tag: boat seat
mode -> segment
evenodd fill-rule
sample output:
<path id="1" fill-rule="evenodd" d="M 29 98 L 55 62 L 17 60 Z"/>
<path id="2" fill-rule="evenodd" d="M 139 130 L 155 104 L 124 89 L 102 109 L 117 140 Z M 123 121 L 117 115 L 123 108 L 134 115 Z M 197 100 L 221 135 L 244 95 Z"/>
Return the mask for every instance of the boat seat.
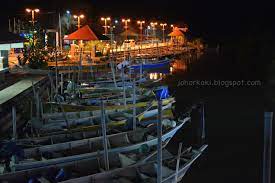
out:
<path id="1" fill-rule="evenodd" d="M 135 143 L 141 142 L 145 140 L 145 134 L 146 134 L 148 130 L 147 129 L 145 130 L 139 130 L 138 128 L 138 130 L 131 132 L 133 133 L 128 134 L 128 140 L 129 138 L 130 142 Z"/>
<path id="2" fill-rule="evenodd" d="M 130 142 L 127 134 L 122 134 L 124 135 L 120 135 L 114 136 L 110 138 L 109 139 L 110 144 L 111 148 L 121 147 L 130 145 L 131 144 Z"/>
<path id="3" fill-rule="evenodd" d="M 120 160 L 118 154 L 116 153 L 109 153 L 108 156 L 109 162 L 109 166 L 110 170 L 117 168 L 120 168 L 121 166 Z M 105 169 L 104 155 L 103 157 L 103 155 L 98 158 L 98 162 L 101 168 L 104 169 Z"/>
<path id="4" fill-rule="evenodd" d="M 118 180 L 118 179 L 123 177 L 124 178 L 130 181 L 134 181 L 138 178 L 138 174 L 136 168 L 130 167 L 129 168 L 123 169 L 116 174 L 114 175 L 114 179 Z"/>
<path id="5" fill-rule="evenodd" d="M 125 155 L 121 153 L 118 154 L 121 166 L 121 167 L 125 168 L 123 167 L 127 167 L 136 163 L 136 161 Z"/>

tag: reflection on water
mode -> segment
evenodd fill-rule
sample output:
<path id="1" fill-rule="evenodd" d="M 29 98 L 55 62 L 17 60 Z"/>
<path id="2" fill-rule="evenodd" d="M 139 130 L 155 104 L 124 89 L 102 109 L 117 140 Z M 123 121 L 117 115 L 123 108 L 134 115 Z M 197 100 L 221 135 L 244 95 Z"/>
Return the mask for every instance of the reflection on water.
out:
<path id="1" fill-rule="evenodd" d="M 184 60 L 176 60 L 171 64 L 172 66 L 170 70 L 172 73 L 175 72 L 179 72 L 186 71 L 187 69 L 187 62 Z"/>
<path id="2" fill-rule="evenodd" d="M 170 74 L 174 74 L 178 72 L 185 72 L 187 69 L 187 62 L 185 60 L 181 59 L 176 59 L 171 63 L 169 67 L 167 67 L 159 69 L 152 69 L 148 71 L 149 78 L 152 80 L 157 80 L 161 78 L 165 78 L 166 76 Z"/>
<path id="3" fill-rule="evenodd" d="M 151 80 L 155 80 L 159 79 L 163 77 L 163 79 L 166 75 L 167 74 L 159 73 L 149 73 L 149 77 Z"/>

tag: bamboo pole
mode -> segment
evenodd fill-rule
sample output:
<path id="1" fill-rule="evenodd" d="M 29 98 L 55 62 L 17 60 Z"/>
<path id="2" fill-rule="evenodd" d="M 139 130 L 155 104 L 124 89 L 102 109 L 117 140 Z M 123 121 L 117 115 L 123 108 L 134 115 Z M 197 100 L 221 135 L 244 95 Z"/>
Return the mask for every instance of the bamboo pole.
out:
<path id="1" fill-rule="evenodd" d="M 201 124 L 202 122 L 201 126 L 202 130 L 201 137 L 202 142 L 204 142 L 205 138 L 205 112 L 204 103 L 202 103 L 201 106 Z"/>
<path id="2" fill-rule="evenodd" d="M 158 99 L 158 116 L 157 133 L 158 140 L 157 151 L 158 152 L 157 155 L 157 183 L 161 183 L 162 181 L 162 100 L 160 99 Z"/>
<path id="3" fill-rule="evenodd" d="M 133 130 L 136 130 L 136 85 L 135 78 L 133 78 Z"/>
<path id="4" fill-rule="evenodd" d="M 273 112 L 265 112 L 264 115 L 265 120 L 264 123 L 264 140 L 263 165 L 263 183 L 271 183 L 271 164 L 272 140 L 272 128 Z"/>
<path id="5" fill-rule="evenodd" d="M 103 142 L 104 152 L 104 156 L 105 170 L 108 171 L 109 169 L 109 164 L 108 149 L 107 141 L 106 126 L 105 115 L 104 102 L 102 98 L 101 100 L 101 124 L 102 132 Z"/>
<path id="6" fill-rule="evenodd" d="M 110 61 L 112 74 L 113 76 L 113 81 L 116 88 L 117 88 L 117 85 L 115 75 L 114 65 L 113 61 Z"/>
<path id="7" fill-rule="evenodd" d="M 124 103 L 124 107 L 126 107 L 126 93 L 125 80 L 124 69 L 123 65 L 121 71 L 122 72 L 122 76 L 123 88 L 123 95 Z"/>
<path id="8" fill-rule="evenodd" d="M 64 81 L 63 77 L 63 73 L 61 73 L 61 94 L 63 94 L 63 83 L 64 85 L 63 81 L 64 83 L 63 79 Z"/>
<path id="9" fill-rule="evenodd" d="M 177 183 L 179 169 L 180 159 L 182 147 L 182 143 L 179 143 L 179 145 L 177 157 L 176 168 L 175 179 L 175 183 Z"/>
<path id="10" fill-rule="evenodd" d="M 139 83 L 141 84 L 143 72 L 143 64 L 141 62 L 140 67 L 140 79 Z"/>
<path id="11" fill-rule="evenodd" d="M 56 89 L 55 87 L 56 91 L 55 91 L 57 95 L 58 93 L 58 69 L 57 56 L 57 47 L 55 47 L 55 68 L 56 82 Z"/>
<path id="12" fill-rule="evenodd" d="M 39 98 L 39 94 L 37 91 L 36 93 L 35 99 L 36 103 L 36 118 L 39 119 L 40 117 L 40 105 Z"/>
<path id="13" fill-rule="evenodd" d="M 13 134 L 13 140 L 16 140 L 17 136 L 17 132 L 16 121 L 16 110 L 15 106 L 12 106 L 12 120 Z"/>

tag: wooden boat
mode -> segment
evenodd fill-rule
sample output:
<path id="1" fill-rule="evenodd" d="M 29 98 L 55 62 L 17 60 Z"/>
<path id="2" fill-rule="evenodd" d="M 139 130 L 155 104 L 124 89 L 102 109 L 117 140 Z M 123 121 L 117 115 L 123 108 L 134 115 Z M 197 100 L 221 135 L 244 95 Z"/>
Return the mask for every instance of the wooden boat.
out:
<path id="1" fill-rule="evenodd" d="M 67 117 L 65 113 L 60 113 L 59 118 L 56 118 L 57 116 L 50 118 L 49 119 L 49 114 L 46 120 L 44 116 L 43 121 L 36 121 L 33 126 L 36 130 L 37 129 L 39 134 L 42 135 L 46 133 L 63 130 L 65 129 L 69 130 L 73 128 L 89 126 L 93 126 L 96 128 L 100 128 L 101 116 L 100 111 L 96 112 L 98 113 L 89 113 L 84 117 L 74 116 L 70 113 Z M 126 124 L 125 125 L 132 123 L 131 122 L 133 117 L 133 113 L 131 108 L 130 110 L 121 110 L 121 112 L 118 111 L 114 112 L 108 112 L 106 115 L 106 120 L 107 124 L 111 124 L 115 125 L 116 123 L 120 125 Z M 158 111 L 156 107 L 152 105 L 147 107 L 137 108 L 136 112 L 138 121 L 139 122 L 143 119 L 149 118 L 157 115 Z M 175 101 L 172 101 L 166 105 L 163 106 L 162 110 L 166 110 L 171 109 L 172 105 Z M 91 115 L 89 117 L 89 114 L 93 114 Z"/>
<path id="2" fill-rule="evenodd" d="M 44 124 L 40 124 L 36 123 L 37 124 L 33 126 L 40 131 L 37 133 L 41 134 L 68 129 L 83 127 L 88 126 L 98 126 L 98 128 L 100 128 L 101 118 L 101 116 L 93 116 L 91 117 L 81 118 L 77 119 L 53 120 L 48 120 L 48 122 Z M 111 113 L 106 115 L 105 118 L 107 123 L 114 124 L 116 123 L 121 124 L 126 124 L 127 120 L 131 119 L 133 117 L 132 114 L 125 113 L 121 112 L 117 112 L 115 113 Z"/>
<path id="3" fill-rule="evenodd" d="M 16 139 L 15 144 L 20 147 L 23 148 L 40 147 L 40 146 L 57 144 L 59 143 L 63 143 L 71 141 L 80 140 L 88 138 L 92 138 L 100 136 L 102 133 L 101 128 L 99 125 L 90 127 L 88 126 L 81 129 L 81 130 L 77 129 L 73 129 L 56 132 L 49 133 L 45 134 L 38 134 L 41 136 L 37 137 L 31 137 L 23 139 Z M 112 126 L 112 124 L 107 125 L 107 133 L 108 135 L 115 134 L 132 130 L 132 127 L 124 126 L 127 124 L 121 123 L 117 124 L 116 122 L 116 126 Z M 173 115 L 170 108 L 170 110 L 164 110 L 163 113 L 163 119 L 173 119 Z M 144 127 L 148 126 L 149 122 L 146 121 L 146 124 L 143 120 L 139 125 L 143 126 Z M 150 119 L 150 124 L 156 123 L 156 116 L 154 119 Z M 0 143 L 3 144 L 7 144 L 11 141 L 1 141 Z"/>
<path id="4" fill-rule="evenodd" d="M 65 118 L 70 119 L 78 119 L 90 117 L 95 116 L 99 116 L 101 115 L 101 111 L 99 110 L 95 110 L 93 111 L 85 111 L 69 112 L 61 113 L 63 112 L 49 113 L 43 113 L 42 116 L 43 121 L 46 123 L 50 120 L 65 120 Z M 157 110 L 157 106 L 152 104 L 149 106 L 147 106 L 137 107 L 136 110 L 137 117 L 142 118 L 141 116 L 143 116 L 145 118 L 151 117 L 154 115 L 156 115 Z M 107 111 L 106 110 L 106 114 L 111 114 L 115 113 L 120 112 L 126 113 L 133 114 L 133 112 L 131 108 L 129 109 L 111 109 Z M 175 100 L 171 100 L 171 101 L 163 105 L 162 109 L 165 110 L 171 108 L 173 103 L 175 103 Z"/>
<path id="5" fill-rule="evenodd" d="M 121 153 L 109 153 L 109 171 L 105 171 L 104 157 L 99 156 L 95 159 L 81 160 L 76 163 L 72 162 L 45 167 L 27 170 L 4 174 L 0 176 L 0 180 L 9 183 L 21 183 L 39 181 L 45 183 L 51 182 L 72 183 L 88 183 L 92 182 L 97 183 L 119 183 L 150 182 L 156 182 L 157 176 L 157 159 L 156 161 L 157 152 L 154 146 L 153 146 L 148 149 L 137 151 L 132 151 Z M 170 153 L 165 147 L 167 143 L 164 143 L 162 151 L 162 182 L 169 183 L 173 183 L 180 182 L 192 165 L 200 156 L 209 145 L 203 145 L 198 148 L 195 148 L 191 146 L 187 146 L 176 155 Z"/>
<path id="6" fill-rule="evenodd" d="M 141 59 L 141 63 L 134 64 L 129 66 L 130 69 L 136 70 L 140 70 L 153 69 L 166 67 L 170 65 L 171 60 L 169 59 L 166 59 L 162 60 L 145 60 L 145 61 L 144 63 Z"/>
<path id="7" fill-rule="evenodd" d="M 120 161 L 122 168 L 117 168 L 110 171 L 94 174 L 78 178 L 72 179 L 66 181 L 62 181 L 62 183 L 91 183 L 89 182 L 98 183 L 127 183 L 142 182 L 153 183 L 157 182 L 157 166 L 156 157 L 152 157 L 146 162 L 136 163 L 132 165 L 128 165 L 124 166 L 122 161 Z M 173 183 L 180 182 L 182 178 L 183 178 L 187 171 L 195 161 L 202 153 L 207 147 L 207 145 L 203 145 L 197 149 L 189 148 L 185 149 L 180 155 L 179 157 L 172 156 L 172 158 L 165 159 L 162 164 L 163 164 L 162 169 L 162 183 Z"/>
<path id="8" fill-rule="evenodd" d="M 92 138 L 79 140 L 68 142 L 37 147 L 32 148 L 24 149 L 24 154 L 25 160 L 19 162 L 13 165 L 13 170 L 17 171 L 36 168 L 49 166 L 64 163 L 82 160 L 95 158 L 99 155 L 103 154 L 102 147 L 102 137 Z M 108 152 L 113 153 L 120 153 L 134 150 L 138 149 L 142 146 L 146 145 L 150 147 L 157 144 L 156 131 L 156 126 L 152 126 L 147 128 L 137 128 L 137 130 L 128 132 L 124 132 L 116 134 L 108 135 L 107 139 L 108 143 Z M 183 120 L 177 121 L 177 125 L 175 121 L 170 121 L 170 123 L 165 122 L 166 126 L 163 133 L 162 141 L 169 141 L 174 135 L 190 118 L 188 117 Z M 37 157 L 34 159 L 30 158 Z"/>
<path id="9" fill-rule="evenodd" d="M 59 131 L 50 132 L 46 133 L 36 133 L 28 134 L 27 138 L 16 139 L 16 144 L 22 147 L 34 147 L 44 145 L 48 145 L 56 143 L 67 142 L 73 140 L 80 140 L 86 138 L 98 137 L 101 133 L 101 128 L 99 124 L 95 125 L 92 125 L 73 128 L 68 128 L 70 129 L 65 128 Z M 65 115 L 67 119 L 74 120 L 80 120 L 92 118 L 100 116 L 100 111 L 82 111 L 80 112 L 69 112 L 64 114 L 60 113 L 50 113 L 42 115 L 42 119 L 45 124 L 50 123 L 54 123 L 65 122 L 64 115 Z M 150 109 L 152 108 L 143 109 L 137 108 L 137 124 L 145 127 L 150 124 L 155 123 L 156 119 L 157 110 L 156 108 Z M 124 131 L 132 130 L 131 121 L 130 124 L 122 120 L 122 121 L 111 122 L 107 123 L 107 134 L 114 134 L 119 132 Z M 173 113 L 171 109 L 172 103 L 169 104 L 163 107 L 163 119 L 173 119 Z M 0 143 L 5 144 L 9 143 L 9 140 L 2 140 Z M 132 114 L 132 110 L 125 110 L 122 112 L 127 113 Z M 115 114 L 118 112 L 111 112 L 111 113 Z"/>
<path id="10" fill-rule="evenodd" d="M 69 112 L 84 111 L 89 111 L 100 110 L 100 106 L 92 106 L 76 105 L 61 103 L 62 104 L 56 103 L 48 103 L 51 105 L 58 107 L 62 106 L 65 112 Z M 126 109 L 133 108 L 134 106 L 134 104 L 127 104 L 126 106 L 124 105 L 106 105 L 105 108 L 106 112 L 108 112 L 108 110 L 121 109 Z M 152 105 L 155 106 L 157 106 L 157 102 L 158 101 L 154 100 L 153 101 L 139 102 L 135 104 L 136 108 L 140 107 L 144 107 Z M 163 105 L 166 105 L 172 101 L 174 101 L 174 98 L 172 97 L 170 97 L 166 99 L 163 99 Z"/>
<path id="11" fill-rule="evenodd" d="M 88 159 L 82 160 L 75 162 L 71 162 L 59 164 L 51 166 L 32 169 L 24 170 L 19 171 L 15 172 L 6 173 L 0 176 L 0 181 L 5 181 L 8 183 L 28 183 L 36 180 L 44 183 L 53 182 L 58 182 L 63 180 L 67 180 L 98 173 L 100 173 L 105 165 L 103 165 L 104 159 L 100 154 L 96 159 Z M 109 159 L 109 166 L 111 170 L 117 168 L 121 168 L 127 166 L 131 166 L 135 163 L 142 163 L 146 162 L 149 157 L 155 156 L 156 152 L 156 146 L 144 146 L 137 151 L 129 151 L 121 153 L 108 153 Z M 165 148 L 169 141 L 163 143 L 163 159 L 170 159 L 174 156 L 165 149 Z"/>

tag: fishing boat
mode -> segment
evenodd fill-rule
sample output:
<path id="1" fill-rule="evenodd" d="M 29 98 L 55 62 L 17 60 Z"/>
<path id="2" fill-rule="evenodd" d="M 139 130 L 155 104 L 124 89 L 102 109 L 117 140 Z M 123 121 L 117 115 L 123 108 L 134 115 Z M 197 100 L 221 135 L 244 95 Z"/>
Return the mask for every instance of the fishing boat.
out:
<path id="1" fill-rule="evenodd" d="M 69 162 L 46 167 L 31 169 L 8 173 L 0 175 L 0 181 L 5 181 L 8 183 L 21 183 L 38 181 L 43 182 L 91 182 L 91 177 L 94 177 L 100 182 L 106 179 L 109 183 L 120 177 L 123 178 L 119 182 L 125 179 L 133 178 L 137 180 L 140 179 L 141 174 L 133 174 L 134 170 L 146 167 L 152 167 L 152 169 L 146 173 L 153 173 L 155 167 L 150 166 L 156 164 L 156 156 L 157 154 L 156 145 L 152 146 L 143 146 L 137 150 L 118 153 L 108 153 L 108 164 L 105 163 L 106 157 L 100 155 L 95 158 L 82 160 L 75 162 Z M 175 155 L 169 152 L 166 148 L 166 146 L 170 141 L 165 141 L 162 146 L 162 160 L 167 167 L 166 162 L 170 164 L 175 161 L 180 161 L 179 167 L 177 173 L 179 181 L 181 176 L 183 176 L 184 167 L 182 165 L 185 160 L 185 169 L 189 168 L 192 163 L 206 147 L 206 145 L 197 150 L 192 148 L 192 146 L 188 145 L 181 150 L 179 154 Z M 143 177 L 147 175 L 149 174 L 144 174 Z M 162 168 L 165 172 L 166 169 Z M 140 182 L 146 182 L 145 180 Z"/>
<path id="2" fill-rule="evenodd" d="M 129 183 L 140 182 L 153 183 L 157 182 L 157 169 L 158 165 L 156 160 L 156 156 L 151 157 L 145 161 L 142 161 L 138 163 L 133 163 L 136 162 L 128 157 L 124 157 L 124 161 L 127 161 L 127 163 L 123 163 L 123 159 L 119 158 L 119 153 L 117 158 L 119 163 L 121 164 L 122 168 L 117 168 L 110 171 L 104 171 L 100 173 L 90 175 L 78 178 L 62 181 L 62 183 L 91 183 L 89 182 L 98 183 Z M 204 152 L 208 145 L 203 145 L 197 149 L 192 147 L 187 148 L 180 152 L 179 156 L 172 155 L 167 152 L 164 153 L 164 159 L 162 163 L 162 183 L 173 183 L 180 182 L 188 170 L 195 161 Z M 168 153 L 170 155 L 165 155 Z"/>
<path id="3" fill-rule="evenodd" d="M 94 138 L 90 138 L 62 143 L 24 149 L 24 159 L 20 160 L 18 157 L 18 162 L 12 165 L 12 170 L 17 171 L 36 168 L 49 166 L 58 164 L 65 163 L 87 159 L 91 159 L 95 158 L 99 155 L 103 155 L 102 137 L 98 137 Z M 156 126 L 151 126 L 147 128 L 137 128 L 137 130 L 115 134 L 109 135 L 107 136 L 108 148 L 108 152 L 113 153 L 120 153 L 135 150 L 145 145 L 150 147 L 157 144 L 156 130 Z M 188 117 L 183 120 L 175 121 L 168 120 L 163 120 L 164 132 L 163 131 L 162 141 L 169 141 L 175 134 L 186 122 L 191 119 Z"/>
<path id="4" fill-rule="evenodd" d="M 100 110 L 100 106 L 89 106 L 70 104 L 63 103 L 49 102 L 51 103 L 47 103 L 47 104 L 58 107 L 62 107 L 64 110 L 64 112 L 68 112 L 85 111 L 89 111 Z M 135 106 L 136 108 L 141 107 L 146 107 L 153 105 L 153 106 L 157 106 L 157 101 L 155 100 L 151 101 L 138 102 L 134 105 L 135 104 L 125 104 L 127 105 L 116 104 L 106 105 L 105 108 L 106 112 L 108 112 L 108 110 L 112 110 L 117 109 L 117 110 L 122 109 L 127 109 L 132 108 Z M 163 105 L 168 105 L 166 104 L 170 103 L 175 100 L 174 97 L 169 97 L 163 100 Z"/>

